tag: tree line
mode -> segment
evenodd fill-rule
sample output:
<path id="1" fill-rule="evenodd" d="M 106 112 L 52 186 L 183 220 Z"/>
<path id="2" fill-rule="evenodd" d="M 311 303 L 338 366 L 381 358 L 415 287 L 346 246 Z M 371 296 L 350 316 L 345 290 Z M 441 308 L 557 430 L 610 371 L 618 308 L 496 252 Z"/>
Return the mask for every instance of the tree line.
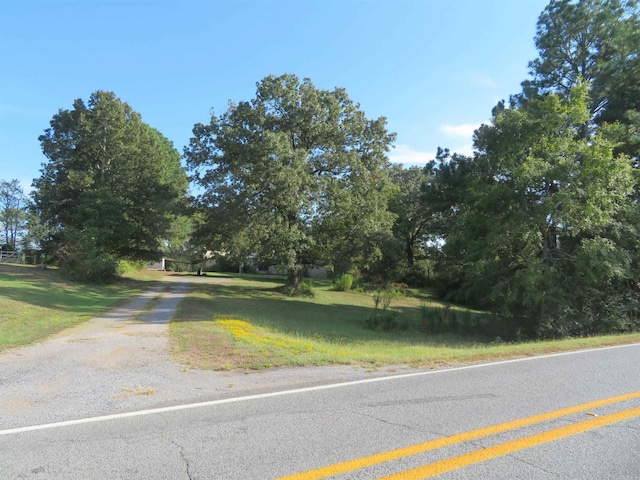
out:
<path id="1" fill-rule="evenodd" d="M 85 281 L 116 278 L 119 260 L 150 260 L 163 251 L 195 259 L 207 251 L 224 252 L 226 261 L 244 262 L 250 257 L 263 265 L 280 265 L 286 272 L 289 291 L 295 293 L 307 267 L 324 265 L 337 275 L 356 270 L 372 281 L 393 281 L 433 288 L 447 300 L 495 312 L 510 320 L 510 335 L 533 338 L 637 330 L 640 326 L 640 16 L 637 2 L 620 0 L 552 0 L 539 17 L 535 41 L 539 56 L 529 63 L 530 75 L 518 92 L 493 107 L 491 121 L 474 132 L 474 154 L 468 157 L 439 147 L 437 157 L 424 168 L 390 165 L 387 155 L 395 138 L 384 117 L 369 119 L 343 88 L 324 90 L 292 74 L 269 76 L 257 83 L 254 99 L 230 104 L 226 112 L 194 126 L 193 135 L 181 156 L 167 138 L 141 120 L 140 115 L 110 92 L 96 91 L 87 103 L 76 99 L 71 110 L 60 109 L 39 141 L 47 161 L 33 184 L 27 240 L 44 248 L 70 277 Z M 13 226 L 3 206 L 1 222 L 8 242 Z M 193 198 L 186 193 L 190 182 L 201 192 Z M 2 192 L 9 191 L 10 182 L 2 182 Z"/>

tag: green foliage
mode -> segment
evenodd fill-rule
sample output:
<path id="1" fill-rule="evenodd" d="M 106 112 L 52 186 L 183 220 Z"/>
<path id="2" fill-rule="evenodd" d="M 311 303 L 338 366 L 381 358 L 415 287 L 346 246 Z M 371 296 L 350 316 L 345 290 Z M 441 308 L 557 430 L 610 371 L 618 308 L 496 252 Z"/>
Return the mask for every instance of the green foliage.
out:
<path id="1" fill-rule="evenodd" d="M 26 225 L 27 215 L 26 207 L 27 203 L 27 199 L 17 179 L 9 181 L 0 180 L 0 227 L 4 242 L 3 243 L 8 246 L 10 250 L 17 250 L 18 246 L 18 239 L 20 234 L 24 229 Z"/>
<path id="2" fill-rule="evenodd" d="M 334 290 L 339 291 L 347 291 L 351 290 L 353 283 L 353 277 L 350 273 L 346 273 L 338 277 L 334 282 Z"/>
<path id="3" fill-rule="evenodd" d="M 113 255 L 99 248 L 93 240 L 81 237 L 73 241 L 67 241 L 64 249 L 60 254 L 61 257 L 59 261 L 60 271 L 63 276 L 70 280 L 85 283 L 112 283 L 118 278 L 119 270 L 118 259 Z"/>
<path id="4" fill-rule="evenodd" d="M 619 298 L 615 291 L 623 289 L 625 299 L 638 286 L 637 253 L 638 240 L 629 232 L 637 230 L 635 221 L 621 228 L 621 217 L 632 218 L 637 206 L 629 202 L 634 190 L 634 172 L 629 157 L 614 154 L 615 145 L 599 130 L 585 138 L 582 127 L 589 118 L 589 99 L 585 85 L 578 85 L 564 98 L 551 94 L 530 100 L 516 107 L 496 109 L 492 125 L 484 125 L 476 132 L 475 145 L 478 152 L 474 159 L 452 158 L 437 171 L 426 192 L 432 198 L 441 193 L 438 207 L 449 223 L 443 230 L 445 240 L 438 264 L 438 277 L 451 299 L 496 312 L 510 319 L 525 337 L 555 337 L 605 331 L 600 326 L 611 325 L 612 314 L 621 326 L 631 327 L 634 308 L 617 308 L 614 313 L 606 298 Z M 597 295 L 585 302 L 584 293 L 592 290 L 607 292 L 606 297 Z"/>
<path id="5" fill-rule="evenodd" d="M 383 288 L 380 288 L 373 293 L 372 297 L 374 304 L 374 309 L 369 315 L 365 321 L 365 327 L 374 331 L 381 330 L 385 332 L 389 332 L 398 329 L 400 325 L 397 319 L 398 315 L 397 311 L 390 309 L 391 301 L 397 296 L 398 292 L 394 286 L 389 285 Z"/>
<path id="6" fill-rule="evenodd" d="M 292 297 L 303 297 L 312 298 L 316 295 L 315 291 L 311 282 L 307 281 L 302 281 L 298 283 L 297 287 L 293 287 L 293 286 L 289 284 L 285 284 L 280 290 L 286 295 Z"/>
<path id="7" fill-rule="evenodd" d="M 39 139 L 48 162 L 44 164 L 41 177 L 34 180 L 34 210 L 47 231 L 50 248 L 56 249 L 67 239 L 71 238 L 69 232 L 80 232 L 85 243 L 91 241 L 98 252 L 121 258 L 154 259 L 160 251 L 160 241 L 170 229 L 172 220 L 183 204 L 188 181 L 180 163 L 180 156 L 171 143 L 156 130 L 142 122 L 140 115 L 110 92 L 98 91 L 92 94 L 87 104 L 79 99 L 74 102 L 72 110 L 61 110 L 53 116 L 49 127 Z"/>
<path id="8" fill-rule="evenodd" d="M 387 166 L 386 153 L 395 136 L 387 132 L 385 118 L 369 120 L 343 89 L 320 90 L 308 79 L 301 81 L 294 75 L 286 74 L 279 77 L 269 76 L 258 83 L 255 99 L 232 105 L 221 117 L 212 116 L 208 125 L 198 124 L 193 129 L 194 135 L 185 151 L 185 157 L 194 179 L 204 190 L 198 201 L 203 218 L 198 235 L 210 250 L 243 252 L 258 254 L 261 262 L 284 266 L 288 273 L 288 282 L 295 292 L 305 267 L 320 264 L 334 265 L 362 259 L 363 245 L 373 232 L 390 228 L 390 216 L 386 210 Z"/>
<path id="9" fill-rule="evenodd" d="M 147 262 L 139 260 L 133 260 L 119 259 L 117 263 L 117 272 L 119 276 L 129 274 L 133 274 L 139 272 L 147 268 Z"/>
<path id="10" fill-rule="evenodd" d="M 243 273 L 249 274 L 256 273 L 256 267 L 250 264 L 241 264 L 239 260 L 233 256 L 226 255 L 224 256 L 220 256 L 216 258 L 215 267 L 215 271 L 221 272 L 234 273 L 239 273 L 241 269 Z"/>
<path id="11" fill-rule="evenodd" d="M 424 185 L 431 180 L 429 169 L 414 167 L 404 169 L 395 165 L 391 172 L 391 178 L 396 188 L 390 196 L 389 209 L 396 216 L 393 227 L 393 236 L 401 242 L 404 255 L 405 267 L 411 269 L 416 261 L 426 258 L 428 254 L 428 244 L 434 240 L 434 235 L 436 218 L 430 206 L 425 200 L 422 189 Z"/>
<path id="12" fill-rule="evenodd" d="M 421 307 L 421 326 L 424 331 L 430 334 L 443 334 L 447 333 L 476 338 L 486 341 L 498 339 L 498 342 L 505 341 L 522 341 L 521 329 L 518 323 L 507 317 L 497 314 L 489 315 L 472 311 L 467 309 L 454 309 L 451 305 L 439 306 L 427 305 L 424 301 Z"/>
<path id="13" fill-rule="evenodd" d="M 399 278 L 400 281 L 408 285 L 408 286 L 420 288 L 425 287 L 430 283 L 430 266 L 432 262 L 431 260 L 422 260 L 414 263 L 412 266 L 401 271 Z"/>
<path id="14" fill-rule="evenodd" d="M 528 64 L 534 80 L 524 83 L 524 93 L 530 96 L 552 92 L 565 96 L 581 82 L 586 82 L 590 88 L 589 110 L 598 123 L 620 121 L 627 110 L 640 108 L 640 58 L 637 53 L 640 49 L 640 8 L 637 1 L 615 0 L 552 0 L 539 17 L 535 42 L 540 57 Z"/>

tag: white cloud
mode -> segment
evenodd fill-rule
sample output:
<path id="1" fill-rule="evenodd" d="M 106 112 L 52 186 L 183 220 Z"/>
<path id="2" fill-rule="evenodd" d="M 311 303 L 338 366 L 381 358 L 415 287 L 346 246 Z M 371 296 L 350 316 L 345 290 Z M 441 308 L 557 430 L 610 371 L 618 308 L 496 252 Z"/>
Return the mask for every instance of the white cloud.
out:
<path id="1" fill-rule="evenodd" d="M 450 149 L 451 153 L 456 153 L 467 156 L 473 156 L 473 145 L 471 144 L 464 144 L 466 145 L 461 145 Z"/>
<path id="2" fill-rule="evenodd" d="M 468 124 L 450 125 L 446 124 L 440 126 L 439 130 L 443 133 L 450 138 L 465 137 L 469 138 L 473 136 L 474 131 L 480 126 L 479 122 L 478 124 Z"/>
<path id="3" fill-rule="evenodd" d="M 435 158 L 435 153 L 431 152 L 422 152 L 412 149 L 410 146 L 402 144 L 397 144 L 388 154 L 389 160 L 393 163 L 400 163 L 406 165 L 413 165 L 420 164 L 424 165 Z"/>

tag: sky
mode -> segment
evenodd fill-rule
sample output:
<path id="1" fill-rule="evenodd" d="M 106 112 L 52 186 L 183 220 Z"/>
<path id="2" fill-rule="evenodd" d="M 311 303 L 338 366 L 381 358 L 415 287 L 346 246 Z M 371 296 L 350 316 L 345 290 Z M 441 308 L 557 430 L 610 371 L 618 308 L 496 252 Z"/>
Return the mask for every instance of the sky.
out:
<path id="1" fill-rule="evenodd" d="M 520 90 L 520 83 L 528 77 L 528 62 L 538 57 L 534 42 L 536 21 L 549 0 L 191 0 L 74 0 L 0 0 L 0 180 L 18 179 L 27 193 L 45 161 L 38 139 L 59 109 L 71 109 L 75 98 L 86 100 L 97 90 L 112 91 L 141 115 L 143 120 L 166 136 L 181 153 L 188 143 L 195 123 L 208 123 L 211 110 L 221 115 L 231 101 L 248 101 L 255 97 L 256 83 L 270 74 L 292 73 L 311 80 L 320 89 L 344 88 L 369 118 L 386 117 L 389 130 L 398 134 L 389 160 L 407 166 L 424 164 L 433 158 L 438 145 L 466 155 L 472 152 L 472 130 L 489 121 L 495 103 Z"/>

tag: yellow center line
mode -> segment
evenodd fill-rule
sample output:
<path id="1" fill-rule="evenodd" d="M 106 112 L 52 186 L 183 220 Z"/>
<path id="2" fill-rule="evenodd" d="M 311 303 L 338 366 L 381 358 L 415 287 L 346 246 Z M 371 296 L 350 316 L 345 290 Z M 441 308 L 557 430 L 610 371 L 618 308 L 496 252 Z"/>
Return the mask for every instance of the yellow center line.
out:
<path id="1" fill-rule="evenodd" d="M 378 480 L 420 480 L 502 456 L 518 451 L 587 431 L 628 419 L 640 416 L 640 407 L 634 408 L 603 416 L 547 431 L 465 454 L 381 478 Z"/>
<path id="2" fill-rule="evenodd" d="M 633 399 L 640 398 L 640 391 L 594 401 L 521 419 L 516 420 L 458 434 L 414 445 L 339 463 L 320 468 L 283 477 L 278 480 L 314 480 L 328 477 L 364 468 L 382 463 L 444 447 L 508 431 L 572 414 Z"/>

